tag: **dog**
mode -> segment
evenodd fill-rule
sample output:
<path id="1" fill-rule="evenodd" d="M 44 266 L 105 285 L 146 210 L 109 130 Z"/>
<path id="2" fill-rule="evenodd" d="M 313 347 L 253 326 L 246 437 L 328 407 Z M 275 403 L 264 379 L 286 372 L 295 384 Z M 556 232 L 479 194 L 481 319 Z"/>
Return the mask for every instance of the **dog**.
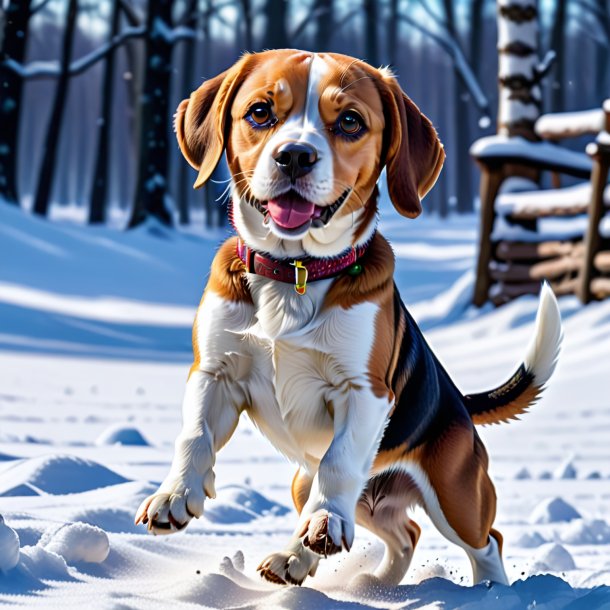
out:
<path id="1" fill-rule="evenodd" d="M 465 550 L 472 564 L 474 581 L 508 582 L 501 558 L 502 536 L 493 527 L 497 496 L 487 472 L 488 456 L 474 425 L 503 422 L 517 417 L 536 401 L 554 369 L 563 335 L 557 302 L 548 286 L 543 286 L 534 337 L 522 363 L 508 381 L 491 391 L 463 396 L 431 350 L 402 301 L 393 279 L 394 259 L 391 247 L 377 230 L 377 181 L 385 167 L 390 200 L 400 214 L 413 219 L 421 213 L 421 201 L 440 173 L 446 155 L 433 126 L 403 91 L 391 72 L 339 54 L 281 49 L 246 55 L 224 73 L 203 83 L 175 112 L 175 129 L 182 155 L 199 172 L 194 187 L 203 187 L 224 153 L 232 175 L 232 219 L 237 235 L 228 239 L 217 252 L 193 328 L 194 361 L 188 378 L 183 406 L 183 427 L 176 441 L 171 470 L 157 492 L 142 502 L 135 519 L 156 534 L 177 532 L 202 515 L 205 497 L 215 498 L 214 457 L 231 436 L 243 411 L 280 452 L 299 465 L 292 484 L 292 497 L 300 519 L 286 548 L 267 557 L 257 569 L 264 578 L 278 584 L 300 584 L 316 571 L 321 557 L 351 549 L 356 523 L 376 534 L 385 544 L 385 554 L 374 574 L 383 582 L 396 585 L 406 575 L 421 528 L 407 516 L 407 508 L 421 504 L 442 535 Z"/>

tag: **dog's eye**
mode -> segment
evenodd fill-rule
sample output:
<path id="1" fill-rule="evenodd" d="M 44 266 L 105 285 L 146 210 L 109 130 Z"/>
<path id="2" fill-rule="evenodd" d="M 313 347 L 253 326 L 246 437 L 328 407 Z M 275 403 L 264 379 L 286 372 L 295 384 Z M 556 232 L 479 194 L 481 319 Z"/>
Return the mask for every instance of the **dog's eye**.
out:
<path id="1" fill-rule="evenodd" d="M 356 112 L 352 110 L 348 110 L 340 115 L 337 122 L 337 131 L 346 136 L 352 137 L 360 133 L 365 127 L 363 118 Z"/>
<path id="2" fill-rule="evenodd" d="M 268 103 L 257 103 L 251 106 L 244 118 L 254 127 L 267 127 L 275 124 L 276 120 Z"/>

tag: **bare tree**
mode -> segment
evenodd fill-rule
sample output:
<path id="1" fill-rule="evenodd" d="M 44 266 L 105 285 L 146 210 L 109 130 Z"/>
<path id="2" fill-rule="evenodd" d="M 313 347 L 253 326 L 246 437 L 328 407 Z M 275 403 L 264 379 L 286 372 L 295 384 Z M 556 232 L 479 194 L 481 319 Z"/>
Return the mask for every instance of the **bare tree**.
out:
<path id="1" fill-rule="evenodd" d="M 368 63 L 374 66 L 378 66 L 378 35 L 377 31 L 378 19 L 378 4 L 377 0 L 363 0 L 363 5 L 365 24 L 365 57 Z"/>
<path id="2" fill-rule="evenodd" d="M 284 48 L 289 47 L 287 33 L 287 18 L 288 4 L 287 0 L 266 0 L 263 9 L 266 21 L 266 26 L 265 43 L 268 48 Z"/>
<path id="3" fill-rule="evenodd" d="M 20 119 L 23 82 L 21 76 L 16 72 L 7 68 L 5 62 L 10 59 L 20 64 L 24 61 L 26 52 L 29 20 L 31 15 L 31 0 L 10 0 L 4 12 L 4 29 L 0 51 L 0 123 L 2 127 L 0 131 L 0 192 L 6 201 L 18 205 L 19 198 L 17 180 L 18 132 Z"/>
<path id="4" fill-rule="evenodd" d="M 70 62 L 72 53 L 78 8 L 78 0 L 69 0 L 67 11 L 66 25 L 63 37 L 60 65 L 60 72 L 57 80 L 53 102 L 45 139 L 43 143 L 41 167 L 39 171 L 37 186 L 34 199 L 33 212 L 39 215 L 46 216 L 48 210 L 53 183 L 54 174 L 57 158 L 57 150 L 70 79 Z"/>
<path id="5" fill-rule="evenodd" d="M 554 56 L 549 53 L 543 62 L 539 64 L 538 47 L 538 15 L 536 0 L 523 0 L 517 5 L 510 0 L 498 0 L 498 42 L 499 64 L 499 90 L 498 133 L 510 136 L 521 136 L 531 140 L 537 139 L 533 127 L 541 111 L 541 98 L 540 81 L 549 69 Z"/>
<path id="6" fill-rule="evenodd" d="M 106 216 L 106 203 L 108 190 L 109 174 L 108 160 L 109 150 L 109 139 L 111 131 L 112 111 L 112 105 L 114 94 L 114 80 L 115 52 L 114 48 L 107 54 L 105 62 L 101 93 L 102 100 L 100 116 L 97 123 L 98 131 L 96 158 L 92 183 L 92 188 L 90 200 L 89 223 L 104 223 Z M 120 21 L 120 0 L 113 0 L 109 40 L 109 45 L 118 34 Z"/>
<path id="7" fill-rule="evenodd" d="M 554 71 L 555 75 L 551 82 L 550 107 L 553 112 L 558 112 L 563 110 L 564 100 L 563 82 L 565 65 L 564 60 L 565 53 L 564 49 L 565 45 L 566 14 L 567 8 L 567 0 L 556 0 L 554 16 L 550 40 L 550 47 L 555 53 L 555 64 Z"/>
<path id="8" fill-rule="evenodd" d="M 322 52 L 329 49 L 330 42 L 332 37 L 334 26 L 334 5 L 333 0 L 315 0 L 314 7 L 314 15 L 316 28 L 315 35 L 315 49 Z"/>
<path id="9" fill-rule="evenodd" d="M 390 0 L 386 27 L 387 35 L 387 41 L 386 50 L 387 60 L 390 65 L 396 65 L 396 61 L 398 48 L 399 17 L 399 0 Z"/>
<path id="10" fill-rule="evenodd" d="M 166 225 L 172 225 L 172 218 L 166 204 L 169 197 L 168 184 L 168 133 L 167 122 L 169 115 L 168 100 L 171 78 L 173 41 L 171 37 L 173 0 L 149 0 L 146 25 L 146 44 L 144 78 L 144 85 L 140 98 L 140 111 L 141 115 L 139 139 L 140 143 L 137 179 L 133 207 L 128 227 L 132 228 L 144 221 L 147 216 L 153 216 Z"/>

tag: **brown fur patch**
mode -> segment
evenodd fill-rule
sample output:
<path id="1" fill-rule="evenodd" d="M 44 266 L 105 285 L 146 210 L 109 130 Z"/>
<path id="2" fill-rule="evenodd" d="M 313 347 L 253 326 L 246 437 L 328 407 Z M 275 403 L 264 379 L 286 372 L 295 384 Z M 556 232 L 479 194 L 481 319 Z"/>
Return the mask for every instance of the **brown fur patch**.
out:
<path id="1" fill-rule="evenodd" d="M 245 270 L 244 263 L 237 254 L 237 237 L 231 237 L 225 241 L 218 251 L 212 263 L 210 275 L 206 289 L 212 291 L 224 299 L 235 302 L 245 302 L 251 304 L 252 298 L 245 277 Z"/>
<path id="2" fill-rule="evenodd" d="M 456 422 L 437 438 L 430 441 L 410 454 L 407 459 L 416 458 L 427 475 L 439 501 L 443 513 L 449 524 L 463 541 L 475 548 L 482 548 L 488 544 L 488 539 L 496 510 L 496 497 L 494 487 L 487 473 L 488 457 L 485 449 L 474 429 L 473 425 L 468 422 Z"/>
<path id="3" fill-rule="evenodd" d="M 393 290 L 394 255 L 387 241 L 378 232 L 372 240 L 367 252 L 359 261 L 364 269 L 359 275 L 353 276 L 344 273 L 336 278 L 326 294 L 324 307 L 339 307 L 347 309 L 366 301 L 380 303 L 391 302 Z"/>
<path id="4" fill-rule="evenodd" d="M 303 508 L 309 497 L 312 483 L 312 478 L 310 477 L 300 469 L 298 469 L 292 481 L 291 492 L 293 502 L 298 513 L 301 514 Z"/>
<path id="5" fill-rule="evenodd" d="M 198 309 L 202 307 L 208 290 L 213 292 L 227 301 L 252 303 L 252 298 L 245 280 L 245 271 L 244 264 L 237 254 L 237 237 L 231 237 L 224 242 L 218 251 L 212 263 L 209 279 Z M 192 340 L 194 360 L 189 372 L 189 377 L 195 371 L 199 369 L 201 359 L 199 345 L 197 315 L 192 330 Z"/>
<path id="6" fill-rule="evenodd" d="M 472 415 L 472 420 L 475 425 L 484 425 L 506 423 L 512 420 L 518 420 L 520 415 L 526 412 L 529 407 L 536 402 L 543 390 L 543 387 L 539 386 L 530 385 L 514 400 L 508 404 L 497 408 L 493 408 L 488 411 Z"/>

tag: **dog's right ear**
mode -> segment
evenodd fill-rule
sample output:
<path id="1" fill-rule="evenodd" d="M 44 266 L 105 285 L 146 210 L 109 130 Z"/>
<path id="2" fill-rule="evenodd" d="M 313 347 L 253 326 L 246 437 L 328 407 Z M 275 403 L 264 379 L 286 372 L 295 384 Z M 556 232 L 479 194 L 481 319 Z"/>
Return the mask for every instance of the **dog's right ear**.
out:
<path id="1" fill-rule="evenodd" d="M 193 188 L 199 188 L 205 184 L 215 169 L 224 151 L 225 139 L 230 127 L 230 107 L 236 92 L 244 78 L 251 68 L 251 55 L 246 55 L 231 68 L 219 75 L 204 82 L 189 98 L 181 102 L 174 116 L 174 128 L 181 151 L 191 166 L 199 172 Z"/>

